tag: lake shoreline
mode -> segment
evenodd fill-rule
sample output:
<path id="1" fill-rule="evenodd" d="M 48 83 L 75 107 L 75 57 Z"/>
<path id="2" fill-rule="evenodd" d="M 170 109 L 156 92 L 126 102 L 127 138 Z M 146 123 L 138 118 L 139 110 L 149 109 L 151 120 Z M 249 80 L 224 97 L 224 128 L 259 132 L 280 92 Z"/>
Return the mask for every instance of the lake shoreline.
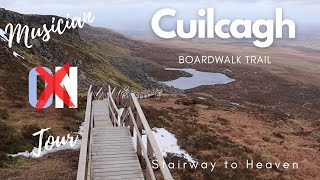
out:
<path id="1" fill-rule="evenodd" d="M 192 68 L 164 68 L 165 70 L 170 71 L 182 71 L 188 73 L 192 75 L 191 77 L 180 77 L 174 80 L 169 81 L 165 81 L 159 82 L 169 86 L 183 90 L 186 90 L 190 89 L 204 85 L 226 84 L 227 84 L 236 80 L 231 78 L 222 73 L 216 73 L 208 72 L 198 71 Z"/>

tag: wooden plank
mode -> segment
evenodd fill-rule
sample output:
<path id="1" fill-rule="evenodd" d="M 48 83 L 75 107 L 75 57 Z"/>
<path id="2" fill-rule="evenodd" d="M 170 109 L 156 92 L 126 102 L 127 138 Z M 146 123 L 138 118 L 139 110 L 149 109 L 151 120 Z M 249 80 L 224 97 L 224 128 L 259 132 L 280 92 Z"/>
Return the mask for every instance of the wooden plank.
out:
<path id="1" fill-rule="evenodd" d="M 109 175 L 108 180 L 123 180 L 129 178 L 127 179 L 134 180 L 144 180 L 144 178 L 142 178 L 139 176 L 128 176 L 130 177 L 126 176 L 110 176 Z M 94 180 L 106 180 L 105 177 L 95 177 Z"/>
<path id="2" fill-rule="evenodd" d="M 100 128 L 98 127 L 94 129 L 94 131 L 99 132 L 108 133 L 113 132 L 117 132 L 119 134 L 126 134 L 128 129 L 127 127 L 115 127 L 107 129 L 103 128 Z"/>
<path id="3" fill-rule="evenodd" d="M 130 135 L 126 132 L 124 133 L 120 133 L 116 131 L 105 132 L 99 131 L 94 130 L 95 133 L 93 134 L 96 135 L 109 136 L 107 135 L 111 136 L 109 135 L 125 136 L 127 137 Z M 129 130 L 128 128 L 127 130 Z"/>
<path id="4" fill-rule="evenodd" d="M 107 148 L 115 146 L 122 146 L 126 145 L 126 146 L 134 148 L 133 147 L 132 139 L 131 141 L 127 139 L 121 138 L 118 139 L 114 138 L 116 139 L 109 138 L 105 141 L 104 142 L 102 137 L 94 137 L 96 138 L 95 141 L 92 142 L 93 145 L 94 143 L 97 147 L 100 146 Z"/>
<path id="5" fill-rule="evenodd" d="M 121 168 L 123 171 L 134 171 L 139 172 L 140 170 L 138 166 L 134 166 L 134 165 L 127 166 L 124 164 L 98 164 L 90 166 L 96 170 L 91 172 L 96 173 L 103 173 L 112 172 L 116 172 L 120 170 L 121 172 Z M 131 172 L 130 174 L 132 174 Z"/>
<path id="6" fill-rule="evenodd" d="M 94 112 L 94 116 L 95 120 L 104 120 L 109 118 L 107 116 L 109 115 L 105 113 L 104 114 L 100 113 L 102 114 L 98 114 L 97 112 Z"/>
<path id="7" fill-rule="evenodd" d="M 96 115 L 97 117 L 100 116 L 108 115 L 110 114 L 104 111 L 108 111 L 106 110 L 102 110 L 100 111 L 94 110 L 95 117 Z"/>
<path id="8" fill-rule="evenodd" d="M 96 139 L 91 143 L 96 144 L 102 144 L 106 145 L 110 144 L 111 145 L 116 144 L 114 145 L 126 143 L 125 145 L 131 145 L 133 148 L 133 145 L 129 142 L 131 142 L 130 140 L 123 138 L 125 137 L 119 138 L 106 138 L 106 140 L 105 140 L 101 137 L 95 137 Z"/>
<path id="9" fill-rule="evenodd" d="M 106 132 L 98 131 L 94 130 L 95 134 L 94 132 L 94 135 L 99 135 L 108 137 L 108 136 L 112 137 L 109 135 L 116 135 L 120 137 L 124 136 L 127 137 L 130 135 L 127 133 L 121 133 L 114 131 Z M 127 130 L 129 130 L 128 128 Z"/>
<path id="10" fill-rule="evenodd" d="M 93 149 L 92 153 L 92 157 L 101 156 L 103 155 L 113 157 L 120 157 L 116 154 L 118 154 L 122 156 L 128 156 L 135 157 L 136 155 L 131 152 L 133 151 L 127 150 L 121 150 L 120 152 L 120 148 L 118 151 L 117 149 L 115 153 L 115 150 L 105 151 L 94 151 Z"/>
<path id="11" fill-rule="evenodd" d="M 136 162 L 135 158 L 134 160 L 130 160 L 124 161 L 120 160 L 110 161 L 96 161 L 91 165 L 93 166 L 97 165 L 110 164 L 125 164 L 134 163 Z"/>
<path id="12" fill-rule="evenodd" d="M 93 158 L 95 159 L 100 158 L 109 158 L 113 160 L 116 159 L 120 160 L 127 159 L 138 159 L 137 156 L 129 152 L 123 152 L 119 153 L 119 155 L 114 154 L 106 153 L 93 154 L 92 157 Z"/>
<path id="13" fill-rule="evenodd" d="M 93 107 L 94 107 L 94 111 L 97 115 L 102 114 L 109 114 L 108 109 L 108 107 L 107 106 L 101 107 L 103 106 L 99 107 L 96 107 L 98 106 L 94 104 Z"/>
<path id="14" fill-rule="evenodd" d="M 127 127 L 116 127 L 112 128 L 109 128 L 109 130 L 123 129 L 122 130 L 126 128 Z M 97 130 L 102 130 L 100 131 L 104 130 L 103 131 L 107 129 L 103 128 L 100 128 L 98 127 L 94 129 Z M 118 131 L 119 131 L 120 130 L 118 130 Z"/>
<path id="15" fill-rule="evenodd" d="M 103 121 L 101 120 L 97 121 L 94 121 L 95 126 L 96 125 L 101 125 L 99 127 L 104 127 L 102 125 L 106 125 L 107 126 L 112 123 L 109 122 L 104 120 Z"/>
<path id="16" fill-rule="evenodd" d="M 94 154 L 103 154 L 114 153 L 125 154 L 126 152 L 131 153 L 131 152 L 135 152 L 135 150 L 133 149 L 129 149 L 125 147 L 119 147 L 119 148 L 103 149 L 104 148 L 93 149 L 92 152 Z"/>
<path id="17" fill-rule="evenodd" d="M 116 137 L 114 138 L 119 137 L 119 138 L 126 137 L 131 137 L 131 135 L 129 134 L 119 134 L 114 132 L 106 133 L 96 133 L 95 131 L 94 136 L 95 137 L 99 138 L 99 137 L 103 138 L 101 137 L 108 139 L 108 138 L 110 139 L 112 137 Z"/>
<path id="18" fill-rule="evenodd" d="M 133 145 L 128 143 L 130 143 L 130 141 L 126 140 L 124 141 L 120 141 L 111 143 L 109 142 L 100 142 L 102 143 L 97 142 L 91 143 L 97 148 L 95 149 L 99 149 L 103 151 L 105 149 L 119 149 L 119 147 L 122 148 L 126 149 L 131 150 L 133 149 Z"/>
<path id="19" fill-rule="evenodd" d="M 94 121 L 95 125 L 99 123 L 100 124 L 110 124 L 110 122 L 109 122 L 105 119 L 101 120 L 96 120 Z"/>
<path id="20" fill-rule="evenodd" d="M 128 150 L 116 149 L 112 149 L 108 151 L 101 151 L 103 150 L 98 151 L 92 150 L 92 156 L 101 155 L 112 156 L 113 154 L 113 157 L 118 157 L 119 155 L 123 156 L 127 156 L 132 155 L 134 157 L 137 155 L 132 153 L 134 151 L 132 150 Z"/>
<path id="21" fill-rule="evenodd" d="M 137 164 L 131 163 L 132 164 L 126 163 L 128 164 L 94 164 L 91 166 L 95 169 L 107 169 L 111 171 L 112 171 L 123 168 L 127 168 L 126 170 L 130 170 L 130 168 L 134 169 L 135 170 L 139 170 L 138 166 L 135 165 Z M 107 171 L 103 171 L 101 172 L 105 172 Z M 122 169 L 124 170 L 126 169 Z M 97 170 L 96 172 L 98 172 Z M 115 170 L 112 170 L 113 169 Z"/>
<path id="22" fill-rule="evenodd" d="M 94 154 L 98 153 L 97 154 L 101 153 L 100 154 L 104 153 L 102 154 L 115 153 L 124 154 L 126 152 L 135 152 L 134 149 L 122 148 L 105 149 L 101 148 L 97 149 L 93 148 L 92 153 Z"/>
<path id="23" fill-rule="evenodd" d="M 144 180 L 143 176 L 139 174 L 119 174 L 119 173 L 116 175 L 112 175 L 112 176 L 108 174 L 104 174 L 98 173 L 99 174 L 95 175 L 93 179 L 96 180 L 106 180 L 106 178 L 107 177 L 108 177 L 107 179 L 110 180 Z"/>
<path id="24" fill-rule="evenodd" d="M 123 154 L 123 156 L 122 157 L 118 156 L 107 155 L 101 154 L 102 155 L 98 155 L 92 156 L 93 162 L 99 162 L 103 161 L 107 162 L 116 161 L 120 161 L 135 160 L 137 163 L 138 161 L 137 157 L 135 157 L 131 154 Z"/>
<path id="25" fill-rule="evenodd" d="M 115 160 L 132 159 L 137 159 L 138 161 L 138 157 L 135 155 L 131 153 L 133 152 L 126 152 L 122 151 L 124 152 L 119 152 L 118 154 L 114 154 L 114 152 L 110 153 L 112 152 L 103 152 L 95 153 L 95 151 L 92 155 L 92 158 L 96 158 L 94 159 L 101 158 L 109 158 L 113 160 L 113 161 Z"/>
<path id="26" fill-rule="evenodd" d="M 113 172 L 130 171 L 138 171 L 142 169 L 138 166 L 129 166 L 115 167 L 112 165 L 102 165 L 101 167 L 97 168 L 98 167 L 93 167 L 93 171 L 91 172 L 95 173 L 104 172 L 102 173 L 107 172 Z"/>
<path id="27" fill-rule="evenodd" d="M 122 164 L 94 164 L 92 165 L 93 169 L 98 169 L 98 171 L 92 171 L 95 172 L 110 172 L 117 171 L 118 169 L 125 168 L 122 170 L 129 170 L 127 171 L 133 170 L 137 171 L 141 170 L 140 166 L 137 166 L 137 164 L 133 163 L 128 164 L 130 163 L 125 164 L 121 163 Z"/>
<path id="28" fill-rule="evenodd" d="M 128 137 L 132 135 L 121 133 L 123 134 L 115 133 L 117 132 L 112 132 L 112 131 L 108 133 L 98 132 L 95 131 L 94 134 L 95 137 L 103 137 L 107 138 L 114 137 Z"/>
<path id="29" fill-rule="evenodd" d="M 116 176 L 120 176 L 127 175 L 125 176 L 134 175 L 141 175 L 139 174 L 143 175 L 138 171 L 120 171 L 116 172 L 97 172 L 93 173 L 95 178 L 95 176 L 98 177 L 103 177 L 107 178 L 106 177 Z M 127 178 L 122 178 L 125 179 L 129 179 Z"/>
<path id="30" fill-rule="evenodd" d="M 113 160 L 116 159 L 120 160 L 127 159 L 139 159 L 135 156 L 137 155 L 134 155 L 130 152 L 119 152 L 119 155 L 114 154 L 114 152 L 110 153 L 105 153 L 93 154 L 92 157 L 93 159 L 102 158 L 109 158 Z"/>
<path id="31" fill-rule="evenodd" d="M 100 151 L 117 150 L 121 149 L 128 150 L 134 150 L 131 144 L 128 144 L 129 142 L 130 141 L 126 142 L 123 141 L 123 143 L 118 142 L 114 144 L 111 144 L 111 145 L 107 143 L 106 144 L 102 144 L 96 143 L 93 144 L 95 148 L 94 147 L 94 151 L 100 150 Z"/>
<path id="32" fill-rule="evenodd" d="M 95 138 L 93 142 L 91 143 L 98 144 L 108 144 L 112 145 L 115 144 L 115 145 L 119 144 L 130 145 L 133 147 L 132 143 L 131 145 L 130 143 L 131 142 L 130 139 L 126 139 L 122 138 L 117 139 L 116 136 L 114 139 L 110 138 L 106 140 L 108 141 L 103 141 L 103 138 L 101 137 L 93 137 Z"/>
<path id="33" fill-rule="evenodd" d="M 93 128 L 92 137 L 92 163 L 91 167 L 92 175 L 93 179 L 107 179 L 115 179 L 119 178 L 124 179 L 144 179 L 140 164 L 134 148 L 131 136 L 128 128 L 119 127 L 107 128 L 103 128 L 99 127 L 94 129 Z M 114 178 L 108 178 L 112 176 Z"/>
<path id="34" fill-rule="evenodd" d="M 124 135 L 110 136 L 109 134 L 103 135 L 105 134 L 95 134 L 95 136 L 92 136 L 95 138 L 93 142 L 100 141 L 116 141 L 124 139 L 128 140 L 128 136 Z"/>
<path id="35" fill-rule="evenodd" d="M 107 134 L 102 134 L 94 133 L 94 138 L 98 140 L 105 140 L 107 141 L 118 140 L 126 138 L 129 139 L 127 138 L 132 136 L 126 135 L 113 133 Z"/>
<path id="36" fill-rule="evenodd" d="M 98 140 L 113 141 L 117 141 L 123 139 L 129 139 L 127 138 L 132 136 L 126 135 L 110 134 L 97 134 L 95 133 L 93 137 L 94 137 L 94 140 L 100 141 Z"/>

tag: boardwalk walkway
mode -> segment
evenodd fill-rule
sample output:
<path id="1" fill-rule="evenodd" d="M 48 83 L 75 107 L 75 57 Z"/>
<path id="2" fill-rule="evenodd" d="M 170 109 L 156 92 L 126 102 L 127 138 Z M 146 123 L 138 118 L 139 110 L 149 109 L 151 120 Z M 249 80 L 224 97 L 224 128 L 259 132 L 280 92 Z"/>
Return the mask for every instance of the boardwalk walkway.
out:
<path id="1" fill-rule="evenodd" d="M 144 178 L 137 155 L 134 148 L 132 139 L 128 128 L 124 127 L 118 127 L 114 128 L 108 127 L 100 127 L 93 130 L 92 161 L 91 165 L 92 171 L 92 179 L 106 179 L 107 176 L 109 180 L 110 179 L 144 179 Z"/>
<path id="2" fill-rule="evenodd" d="M 151 160 L 156 159 L 161 165 L 164 160 L 157 145 L 147 121 L 136 97 L 134 93 L 117 93 L 109 87 L 107 93 L 101 89 L 95 94 L 90 86 L 88 93 L 84 126 L 84 130 L 82 138 L 79 160 L 77 180 L 93 179 L 94 180 L 130 179 L 134 180 L 149 179 L 155 180 L 156 178 L 154 171 L 151 166 Z M 160 166 L 160 173 L 161 179 L 169 180 L 173 179 L 169 170 L 167 167 Z M 142 130 L 146 131 L 147 143 L 146 148 L 142 140 Z M 141 161 L 145 164 L 143 170 L 141 167 Z M 135 139 L 137 143 L 133 143 L 133 139 Z M 146 96 L 152 96 L 150 93 Z"/>
<path id="3" fill-rule="evenodd" d="M 103 99 L 105 100 L 93 100 L 92 105 L 93 105 L 92 110 L 93 110 L 94 122 L 95 127 L 106 126 L 113 126 L 113 125 L 110 118 L 109 117 L 109 112 L 108 103 L 107 99 Z"/>

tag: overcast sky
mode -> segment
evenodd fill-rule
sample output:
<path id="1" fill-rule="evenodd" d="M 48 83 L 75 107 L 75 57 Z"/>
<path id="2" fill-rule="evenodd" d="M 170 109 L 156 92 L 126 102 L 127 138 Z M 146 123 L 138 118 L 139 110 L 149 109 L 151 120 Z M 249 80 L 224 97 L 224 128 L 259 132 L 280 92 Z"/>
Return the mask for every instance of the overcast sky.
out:
<path id="1" fill-rule="evenodd" d="M 320 0 L 281 0 L 280 2 L 277 0 L 200 0 L 197 1 L 193 0 L 136 0 L 51 0 L 0 0 L 0 6 L 10 10 L 16 11 L 20 13 L 33 14 L 52 14 L 66 17 L 68 13 L 72 16 L 81 16 L 85 11 L 90 11 L 95 15 L 95 19 L 93 25 L 98 26 L 105 27 L 117 30 L 144 30 L 150 30 L 150 22 L 153 15 L 157 10 L 168 7 L 177 9 L 177 17 L 185 19 L 196 17 L 197 10 L 200 8 L 215 8 L 215 17 L 218 19 L 224 18 L 233 19 L 239 18 L 244 19 L 256 19 L 260 18 L 269 19 L 274 17 L 275 8 L 279 7 L 284 9 L 284 17 L 295 20 L 298 28 L 307 24 L 314 25 L 320 25 Z"/>

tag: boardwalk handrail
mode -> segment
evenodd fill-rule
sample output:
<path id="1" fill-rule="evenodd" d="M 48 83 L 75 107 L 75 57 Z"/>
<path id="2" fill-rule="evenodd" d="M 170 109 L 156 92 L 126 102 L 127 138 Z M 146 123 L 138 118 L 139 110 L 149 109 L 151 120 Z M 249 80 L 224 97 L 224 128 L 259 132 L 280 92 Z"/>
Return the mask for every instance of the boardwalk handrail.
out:
<path id="1" fill-rule="evenodd" d="M 94 126 L 92 108 L 92 100 L 100 100 L 107 99 L 109 111 L 109 116 L 112 122 L 113 126 L 122 126 L 129 127 L 130 133 L 135 139 L 137 143 L 135 144 L 137 156 L 144 159 L 146 163 L 146 180 L 156 180 L 154 170 L 151 165 L 151 160 L 156 159 L 160 165 L 160 170 L 162 177 L 166 180 L 171 180 L 173 178 L 167 166 L 161 165 L 166 163 L 154 138 L 153 134 L 135 94 L 127 90 L 121 90 L 116 93 L 116 88 L 113 89 L 109 86 L 107 91 L 104 91 L 101 87 L 96 95 L 92 90 L 92 86 L 91 85 L 88 91 L 84 126 L 84 130 L 82 136 L 81 146 L 79 160 L 77 176 L 77 180 L 82 180 L 91 179 L 91 145 L 92 137 L 91 130 Z M 155 90 L 144 93 L 140 96 L 141 98 L 145 98 L 153 96 L 161 96 L 162 91 Z M 144 128 L 147 141 L 146 148 L 143 143 L 142 138 L 142 131 Z M 135 131 L 136 136 L 133 135 Z"/>
<path id="2" fill-rule="evenodd" d="M 162 90 L 156 89 L 152 90 L 149 90 L 137 93 L 135 93 L 137 99 L 142 99 L 146 98 L 153 97 L 161 96 L 162 94 Z"/>
<path id="3" fill-rule="evenodd" d="M 147 168 L 147 180 L 151 179 L 153 180 L 156 178 L 155 177 L 152 166 L 151 167 L 150 161 L 154 158 L 157 160 L 158 164 L 161 164 L 159 167 L 162 175 L 165 180 L 169 180 L 173 179 L 173 178 L 167 166 L 165 166 L 161 165 L 166 164 L 164 159 L 156 142 L 154 138 L 153 134 L 144 114 L 140 105 L 137 98 L 136 99 L 135 93 L 131 93 L 130 96 L 130 105 L 127 109 L 129 115 L 125 121 L 125 125 L 129 125 L 131 134 L 133 135 L 133 131 L 135 128 L 137 135 L 136 139 L 137 143 L 137 155 L 141 157 L 143 152 L 143 155 L 146 162 Z M 142 129 L 144 129 L 147 137 L 147 147 L 144 147 L 144 145 L 142 141 Z"/>
<path id="4" fill-rule="evenodd" d="M 167 166 L 161 166 L 166 163 L 155 140 L 150 127 L 148 123 L 141 107 L 136 96 L 137 93 L 129 93 L 129 98 L 124 94 L 126 96 L 122 96 L 120 91 L 117 93 L 109 87 L 108 93 L 108 97 L 110 112 L 110 118 L 115 126 L 129 126 L 132 137 L 135 130 L 136 134 L 136 152 L 139 157 L 143 157 L 146 161 L 147 175 L 147 180 L 156 180 L 155 175 L 152 167 L 150 162 L 154 158 L 161 164 L 160 169 L 162 175 L 165 180 L 169 180 L 173 178 Z M 153 96 L 160 96 L 163 91 L 156 90 L 154 91 L 149 91 L 143 94 L 139 94 L 141 98 L 145 98 Z M 144 129 L 146 133 L 147 141 L 146 148 L 143 143 L 142 138 L 142 129 Z M 125 109 L 120 112 L 120 110 L 116 104 L 117 104 Z M 126 101 L 122 100 L 124 97 Z M 116 103 L 114 99 L 117 101 Z"/>
<path id="5" fill-rule="evenodd" d="M 92 119 L 92 96 L 93 98 L 92 86 L 90 86 L 87 95 L 87 100 L 85 116 L 84 127 L 82 136 L 80 152 L 79 159 L 77 176 L 77 180 L 86 180 L 88 176 L 89 178 L 90 176 L 90 171 L 88 171 L 90 154 L 90 146 L 91 140 L 90 142 Z"/>

